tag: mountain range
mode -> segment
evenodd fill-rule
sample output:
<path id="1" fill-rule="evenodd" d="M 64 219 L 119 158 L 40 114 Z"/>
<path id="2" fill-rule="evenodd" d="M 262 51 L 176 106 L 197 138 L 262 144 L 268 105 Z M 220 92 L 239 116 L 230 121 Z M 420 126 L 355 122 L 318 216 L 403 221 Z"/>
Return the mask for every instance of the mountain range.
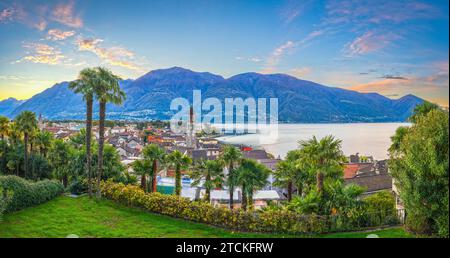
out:
<path id="1" fill-rule="evenodd" d="M 226 79 L 221 76 L 205 72 L 196 72 L 178 67 L 166 69 L 154 70 L 135 80 L 124 80 L 119 83 L 127 95 L 127 99 L 122 106 L 108 105 L 107 119 L 136 120 L 161 119 L 169 119 L 173 113 L 170 109 L 170 104 L 173 99 L 180 97 L 185 98 L 192 102 L 193 90 L 201 90 L 203 99 L 215 97 L 223 101 L 226 98 L 278 98 L 279 106 L 279 120 L 283 122 L 300 123 L 334 123 L 357 122 L 398 122 L 405 121 L 411 114 L 414 107 L 425 101 L 413 95 L 407 95 L 399 99 L 391 99 L 376 93 L 362 93 L 335 87 L 329 87 L 283 74 L 270 74 L 244 73 Z M 73 93 L 68 87 L 69 82 L 61 82 L 25 101 L 16 100 L 11 98 L 0 102 L 0 114 L 12 118 L 24 110 L 30 110 L 48 119 L 56 120 L 73 119 L 85 119 L 85 106 L 81 96 Z"/>

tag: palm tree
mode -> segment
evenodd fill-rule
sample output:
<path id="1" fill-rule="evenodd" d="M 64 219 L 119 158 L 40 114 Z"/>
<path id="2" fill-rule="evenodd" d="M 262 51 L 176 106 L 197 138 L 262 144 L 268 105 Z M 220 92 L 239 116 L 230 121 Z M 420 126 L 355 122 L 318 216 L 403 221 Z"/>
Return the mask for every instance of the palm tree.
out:
<path id="1" fill-rule="evenodd" d="M 240 167 L 236 171 L 237 182 L 241 186 L 242 190 L 242 207 L 245 211 L 248 208 L 253 209 L 253 196 L 254 192 L 262 188 L 267 185 L 268 181 L 269 174 L 272 173 L 270 169 L 254 160 L 248 159 L 242 159 Z"/>
<path id="2" fill-rule="evenodd" d="M 38 132 L 35 137 L 36 137 L 36 144 L 39 149 L 39 153 L 44 157 L 47 157 L 47 154 L 48 150 L 51 146 L 53 139 L 53 134 L 47 131 L 41 131 L 43 132 Z"/>
<path id="3" fill-rule="evenodd" d="M 89 197 L 92 197 L 92 153 L 91 149 L 92 133 L 92 125 L 93 121 L 92 117 L 93 113 L 94 88 L 97 83 L 97 78 L 95 70 L 90 68 L 86 68 L 81 71 L 79 75 L 77 80 L 69 84 L 69 88 L 76 93 L 82 95 L 83 99 L 86 103 L 86 137 L 85 141 L 86 145 L 86 167 L 88 178 L 88 189 Z"/>
<path id="4" fill-rule="evenodd" d="M 103 171 L 103 159 L 105 131 L 106 109 L 106 103 L 112 103 L 118 105 L 122 104 L 126 97 L 124 92 L 120 88 L 119 81 L 122 79 L 111 72 L 105 68 L 99 67 L 95 69 L 96 71 L 98 82 L 95 86 L 94 91 L 95 95 L 99 102 L 99 131 L 98 166 L 97 191 L 97 196 L 100 197 L 100 182 L 102 177 Z"/>
<path id="5" fill-rule="evenodd" d="M 5 137 L 9 134 L 10 130 L 10 119 L 4 116 L 0 116 L 0 135 L 2 143 L 2 161 L 0 169 L 2 169 L 0 170 L 6 169 L 6 158 L 7 144 L 5 141 Z"/>
<path id="6" fill-rule="evenodd" d="M 292 201 L 293 189 L 294 185 L 296 186 L 298 195 L 303 195 L 304 186 L 307 182 L 308 178 L 308 174 L 302 169 L 301 158 L 301 152 L 298 150 L 293 150 L 288 152 L 286 159 L 278 163 L 274 172 L 274 176 L 275 180 L 274 184 L 280 187 L 286 187 L 288 192 L 288 201 Z"/>
<path id="7" fill-rule="evenodd" d="M 9 133 L 10 129 L 10 122 L 9 118 L 8 118 L 4 116 L 0 116 L 0 136 L 2 141 L 5 140 L 5 135 L 6 137 Z"/>
<path id="8" fill-rule="evenodd" d="M 34 113 L 30 111 L 24 111 L 18 115 L 15 119 L 18 127 L 18 130 L 23 133 L 24 137 L 24 163 L 25 161 L 24 170 L 24 177 L 26 177 L 28 173 L 28 146 L 30 133 L 31 135 L 37 127 L 37 121 L 35 113 Z"/>
<path id="9" fill-rule="evenodd" d="M 63 183 L 64 187 L 67 187 L 69 180 L 69 175 L 70 169 L 69 165 L 71 160 L 71 156 L 70 145 L 59 139 L 53 142 L 49 151 L 50 152 L 49 159 L 51 165 L 53 169 L 54 173 Z"/>
<path id="10" fill-rule="evenodd" d="M 224 163 L 228 170 L 227 182 L 226 182 L 229 189 L 229 195 L 230 199 L 229 204 L 230 209 L 233 209 L 234 192 L 236 184 L 235 167 L 240 161 L 242 159 L 242 155 L 241 151 L 237 148 L 231 145 L 226 145 L 224 148 L 220 158 Z"/>
<path id="11" fill-rule="evenodd" d="M 174 168 L 175 170 L 175 194 L 178 196 L 182 195 L 181 194 L 181 170 L 183 169 L 187 169 L 192 162 L 191 158 L 189 156 L 182 154 L 180 151 L 176 150 L 175 151 L 169 154 L 166 159 L 166 164 L 168 168 Z"/>
<path id="12" fill-rule="evenodd" d="M 147 160 L 137 160 L 132 163 L 132 166 L 134 173 L 141 176 L 141 187 L 143 191 L 146 191 L 146 175 L 150 169 L 151 163 Z"/>
<path id="13" fill-rule="evenodd" d="M 316 185 L 318 194 L 322 196 L 324 188 L 324 176 L 341 178 L 343 171 L 341 163 L 345 158 L 341 150 L 341 140 L 336 139 L 331 135 L 323 138 L 319 141 L 314 135 L 312 139 L 301 141 L 299 143 L 303 157 L 302 156 L 302 161 L 308 165 L 310 169 L 316 173 Z"/>
<path id="14" fill-rule="evenodd" d="M 201 159 L 190 176 L 194 181 L 192 182 L 192 186 L 198 186 L 201 180 L 205 180 L 203 186 L 205 189 L 205 197 L 204 197 L 207 202 L 210 202 L 211 198 L 211 189 L 222 186 L 224 180 L 223 169 L 223 162 L 220 160 L 209 160 L 205 161 Z"/>
<path id="15" fill-rule="evenodd" d="M 143 149 L 143 153 L 144 159 L 148 160 L 152 165 L 152 168 L 149 176 L 150 176 L 151 183 L 148 187 L 148 191 L 155 192 L 157 191 L 157 179 L 158 167 L 158 163 L 163 163 L 165 160 L 166 154 L 164 150 L 159 147 L 159 146 L 154 144 L 150 144 Z"/>

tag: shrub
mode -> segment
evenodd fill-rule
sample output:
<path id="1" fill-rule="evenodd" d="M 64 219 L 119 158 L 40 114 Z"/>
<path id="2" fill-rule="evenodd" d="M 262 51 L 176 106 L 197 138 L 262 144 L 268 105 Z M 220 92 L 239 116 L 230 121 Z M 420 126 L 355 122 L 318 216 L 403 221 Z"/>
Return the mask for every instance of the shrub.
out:
<path id="1" fill-rule="evenodd" d="M 87 182 L 82 181 L 78 180 L 75 180 L 69 185 L 68 190 L 71 194 L 78 195 L 80 195 L 86 193 L 88 190 Z"/>
<path id="2" fill-rule="evenodd" d="M 219 207 L 215 207 L 208 202 L 198 201 L 191 201 L 186 198 L 173 195 L 164 195 L 160 193 L 145 193 L 140 187 L 107 181 L 101 183 L 101 190 L 104 197 L 128 206 L 140 208 L 147 211 L 184 219 L 217 226 L 233 230 L 261 232 L 293 233 L 319 233 L 328 232 L 332 230 L 342 230 L 342 228 L 335 228 L 331 216 L 321 216 L 312 214 L 306 215 L 286 209 L 267 209 L 262 211 L 256 212 L 240 210 L 231 210 L 227 208 Z M 349 221 L 346 226 L 356 224 L 352 219 L 347 218 L 345 221 Z"/>
<path id="3" fill-rule="evenodd" d="M 50 200 L 54 198 L 63 192 L 64 192 L 64 188 L 60 182 L 54 181 L 46 180 L 35 182 L 31 182 L 19 177 L 15 176 L 0 176 L 0 187 L 2 190 L 2 196 L 8 191 L 12 193 L 10 200 L 6 204 L 5 212 L 10 212 L 19 210 L 28 207 L 40 204 Z"/>
<path id="4" fill-rule="evenodd" d="M 365 198 L 364 197 L 364 201 L 366 212 L 374 224 L 394 224 L 398 223 L 398 219 L 397 212 L 395 206 L 395 199 L 392 193 L 386 191 L 382 191 Z"/>

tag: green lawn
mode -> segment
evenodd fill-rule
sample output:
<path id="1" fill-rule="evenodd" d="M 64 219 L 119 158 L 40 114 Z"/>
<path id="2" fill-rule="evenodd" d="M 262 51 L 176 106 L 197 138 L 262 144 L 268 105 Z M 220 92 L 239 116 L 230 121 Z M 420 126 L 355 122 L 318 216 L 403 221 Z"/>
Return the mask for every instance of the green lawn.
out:
<path id="1" fill-rule="evenodd" d="M 84 238 L 107 238 L 122 237 L 141 238 L 145 237 L 154 238 L 175 238 L 179 237 L 194 238 L 269 237 L 294 237 L 287 235 L 282 235 L 247 233 L 237 233 L 201 224 L 145 212 L 135 209 L 122 206 L 107 200 L 96 201 L 86 197 L 74 198 L 63 196 L 42 205 L 30 208 L 14 213 L 5 215 L 0 223 L 0 237 L 7 238 L 30 237 L 63 238 L 70 234 L 74 234 Z M 355 232 L 323 235 L 319 235 L 315 237 L 336 237 L 340 238 L 351 237 L 360 237 L 364 238 L 369 234 L 375 233 L 381 237 L 411 237 L 399 228 L 371 232 Z"/>

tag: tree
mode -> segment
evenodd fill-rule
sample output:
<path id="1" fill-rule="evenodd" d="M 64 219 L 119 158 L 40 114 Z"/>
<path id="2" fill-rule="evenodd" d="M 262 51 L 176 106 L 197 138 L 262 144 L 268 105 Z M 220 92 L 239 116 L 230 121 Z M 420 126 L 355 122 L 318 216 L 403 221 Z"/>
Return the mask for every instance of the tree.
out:
<path id="1" fill-rule="evenodd" d="M 275 182 L 273 183 L 277 186 L 287 188 L 288 194 L 288 201 L 292 201 L 293 188 L 294 184 L 296 186 L 298 194 L 301 196 L 308 182 L 309 176 L 302 168 L 301 159 L 301 152 L 298 150 L 292 150 L 294 151 L 289 151 L 285 160 L 279 162 L 274 173 Z"/>
<path id="2" fill-rule="evenodd" d="M 228 174 L 227 176 L 226 183 L 228 187 L 229 193 L 229 199 L 230 197 L 229 205 L 230 209 L 233 209 L 234 191 L 237 184 L 235 173 L 235 166 L 240 163 L 241 159 L 242 159 L 242 155 L 241 151 L 237 148 L 231 145 L 226 145 L 224 148 L 220 158 L 224 163 L 228 170 Z"/>
<path id="3" fill-rule="evenodd" d="M 70 145 L 59 139 L 56 139 L 53 143 L 50 149 L 50 153 L 49 157 L 50 163 L 53 169 L 53 172 L 56 177 L 63 182 L 64 187 L 67 187 L 68 185 L 70 173 L 71 154 Z"/>
<path id="4" fill-rule="evenodd" d="M 34 132 L 34 131 L 37 127 L 37 121 L 35 113 L 34 113 L 30 111 L 24 111 L 18 115 L 15 119 L 18 127 L 18 130 L 23 133 L 24 137 L 24 163 L 25 161 L 24 168 L 24 176 L 25 178 L 28 174 L 28 151 L 29 135 Z"/>
<path id="5" fill-rule="evenodd" d="M 99 198 L 101 194 L 100 189 L 100 183 L 102 176 L 103 172 L 104 160 L 103 153 L 104 155 L 105 122 L 106 118 L 106 103 L 112 103 L 118 105 L 122 104 L 125 99 L 125 94 L 120 88 L 119 81 L 122 79 L 111 72 L 105 68 L 99 67 L 96 70 L 96 75 L 98 83 L 95 86 L 94 91 L 95 95 L 99 102 L 99 133 L 98 156 L 98 167 L 97 190 L 97 195 Z"/>
<path id="6" fill-rule="evenodd" d="M 434 109 L 414 118 L 415 123 L 409 128 L 406 134 L 402 136 L 402 142 L 390 152 L 389 170 L 393 178 L 406 211 L 406 224 L 409 229 L 415 232 L 423 234 L 436 234 L 443 237 L 449 236 L 449 164 L 449 115 L 448 111 L 438 109 Z"/>
<path id="7" fill-rule="evenodd" d="M 419 117 L 425 116 L 427 114 L 431 111 L 437 109 L 439 109 L 439 106 L 433 103 L 426 101 L 425 100 L 422 104 L 416 105 L 413 111 L 413 113 L 409 118 L 408 120 L 413 123 L 415 123 L 418 121 Z"/>
<path id="8" fill-rule="evenodd" d="M 389 152 L 392 153 L 397 152 L 395 151 L 400 151 L 402 141 L 408 133 L 409 128 L 407 127 L 401 126 L 403 127 L 399 127 L 396 129 L 396 133 L 391 137 L 391 141 L 392 143 L 389 149 Z"/>
<path id="9" fill-rule="evenodd" d="M 104 147 L 103 165 L 104 171 L 100 180 L 105 180 L 112 179 L 117 182 L 124 174 L 126 167 L 122 164 L 120 155 L 116 148 L 109 144 L 105 144 Z M 94 155 L 94 164 L 98 169 L 98 164 L 99 160 L 97 155 Z M 100 148 L 97 144 L 96 148 Z"/>
<path id="10" fill-rule="evenodd" d="M 5 137 L 9 134 L 10 130 L 10 122 L 9 118 L 2 116 L 0 116 L 0 139 L 2 143 L 1 152 L 1 157 L 2 157 L 0 170 L 5 170 L 6 168 L 6 158 L 7 150 L 8 146 L 5 140 Z"/>
<path id="11" fill-rule="evenodd" d="M 150 144 L 143 149 L 143 153 L 144 159 L 148 160 L 152 166 L 151 170 L 147 170 L 149 173 L 150 183 L 148 187 L 148 191 L 155 192 L 157 192 L 157 179 L 158 167 L 158 163 L 164 163 L 166 155 L 165 151 L 159 147 L 160 146 L 154 144 Z"/>
<path id="12" fill-rule="evenodd" d="M 19 177 L 22 166 L 24 163 L 24 157 L 23 153 L 25 148 L 23 144 L 19 143 L 13 146 L 15 147 L 11 149 L 12 150 L 7 153 L 7 162 L 6 166 L 11 172 L 17 176 Z"/>
<path id="13" fill-rule="evenodd" d="M 47 157 L 47 154 L 48 150 L 51 146 L 53 139 L 53 134 L 47 131 L 42 131 L 44 132 L 38 132 L 35 137 L 36 139 L 36 147 L 38 148 L 40 153 L 43 157 Z"/>
<path id="14" fill-rule="evenodd" d="M 93 121 L 92 117 L 93 113 L 94 88 L 97 83 L 97 78 L 95 70 L 90 68 L 86 68 L 80 72 L 77 80 L 69 84 L 69 88 L 76 93 L 82 95 L 84 100 L 86 104 L 86 137 L 85 141 L 86 147 L 86 155 L 87 157 L 85 166 L 87 171 L 88 179 L 88 191 L 89 197 L 92 197 L 92 154 L 91 150 L 92 132 L 92 125 Z"/>
<path id="15" fill-rule="evenodd" d="M 200 160 L 196 166 L 194 170 L 190 175 L 193 180 L 194 180 L 191 185 L 196 186 L 200 185 L 201 181 L 204 180 L 203 186 L 205 189 L 205 194 L 204 199 L 209 203 L 211 199 L 211 190 L 214 188 L 221 187 L 224 181 L 223 168 L 223 162 L 220 160 Z"/>
<path id="16" fill-rule="evenodd" d="M 183 169 L 187 169 L 192 162 L 191 158 L 190 157 L 183 154 L 179 151 L 175 150 L 167 156 L 166 161 L 166 167 L 175 169 L 175 194 L 180 197 L 182 188 L 181 181 L 181 170 Z"/>
<path id="17" fill-rule="evenodd" d="M 254 160 L 248 159 L 242 159 L 240 166 L 236 171 L 236 176 L 238 184 L 242 187 L 242 207 L 245 211 L 248 208 L 253 209 L 253 196 L 254 192 L 260 189 L 267 185 L 269 176 L 271 172 L 270 169 Z"/>
<path id="18" fill-rule="evenodd" d="M 146 191 L 147 190 L 146 183 L 146 175 L 151 168 L 151 163 L 147 160 L 137 160 L 132 163 L 132 166 L 134 173 L 140 176 L 141 176 L 141 187 L 143 191 Z"/>
<path id="19" fill-rule="evenodd" d="M 316 185 L 319 196 L 323 195 L 324 183 L 324 177 L 341 178 L 343 174 L 343 168 L 341 163 L 345 158 L 341 150 L 341 140 L 337 140 L 331 135 L 318 140 L 314 135 L 312 139 L 299 142 L 302 154 L 302 160 L 307 167 L 316 174 Z"/>
<path id="20" fill-rule="evenodd" d="M 2 141 L 6 139 L 4 138 L 9 134 L 10 130 L 10 122 L 9 118 L 8 118 L 4 116 L 0 116 L 0 138 Z"/>

